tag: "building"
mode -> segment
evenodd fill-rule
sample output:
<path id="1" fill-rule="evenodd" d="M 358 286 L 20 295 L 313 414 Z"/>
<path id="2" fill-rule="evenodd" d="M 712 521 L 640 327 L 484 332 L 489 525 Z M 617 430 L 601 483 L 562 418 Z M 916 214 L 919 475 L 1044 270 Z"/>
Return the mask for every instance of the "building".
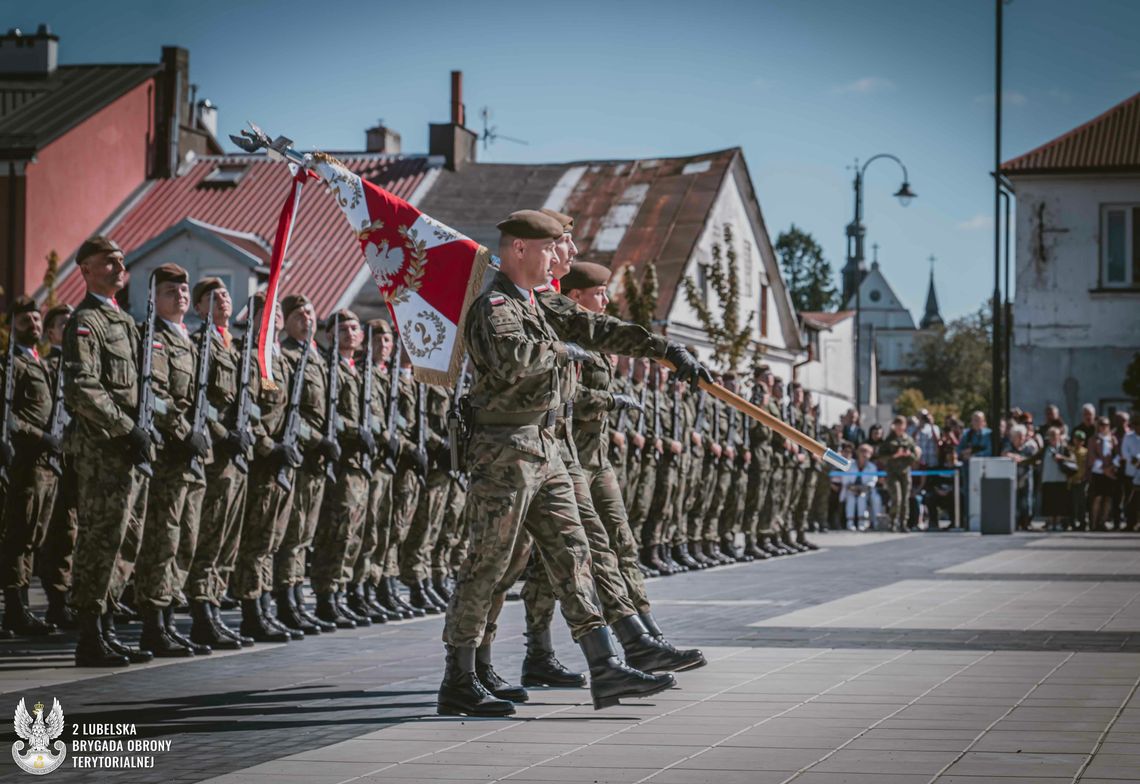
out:
<path id="1" fill-rule="evenodd" d="M 846 411 L 854 406 L 854 310 L 846 310 L 835 312 L 800 312 L 799 316 L 803 329 L 808 357 L 796 366 L 794 378 L 811 391 L 820 407 L 820 425 L 834 425 Z"/>
<path id="2" fill-rule="evenodd" d="M 1083 125 L 1003 164 L 1002 168 L 1017 198 L 1016 239 L 1016 292 L 1013 311 L 1013 346 L 1010 371 L 1011 403 L 1039 414 L 1047 403 L 1057 403 L 1069 422 L 1075 420 L 1083 403 L 1092 403 L 1101 411 L 1132 407 L 1121 387 L 1127 365 L 1140 347 L 1140 92 Z"/>
<path id="3" fill-rule="evenodd" d="M 213 133 L 214 107 L 207 101 L 198 101 L 189 82 L 189 54 L 181 48 L 165 47 L 160 62 L 133 64 L 58 65 L 59 38 L 43 25 L 32 35 L 13 29 L 0 37 L 0 224 L 1 284 L 8 295 L 38 290 L 48 266 L 47 258 L 54 250 L 62 262 L 72 256 L 84 239 L 108 221 L 108 210 L 128 202 L 154 179 L 173 175 L 188 155 L 223 152 Z"/>

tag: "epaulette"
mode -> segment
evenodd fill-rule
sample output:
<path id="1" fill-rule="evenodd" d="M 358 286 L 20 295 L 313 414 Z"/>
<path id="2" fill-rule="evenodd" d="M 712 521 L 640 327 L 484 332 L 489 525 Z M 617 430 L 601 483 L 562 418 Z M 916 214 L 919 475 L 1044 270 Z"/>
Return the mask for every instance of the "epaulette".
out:
<path id="1" fill-rule="evenodd" d="M 492 307 L 496 307 L 505 304 L 507 297 L 500 295 L 489 297 L 489 303 Z"/>

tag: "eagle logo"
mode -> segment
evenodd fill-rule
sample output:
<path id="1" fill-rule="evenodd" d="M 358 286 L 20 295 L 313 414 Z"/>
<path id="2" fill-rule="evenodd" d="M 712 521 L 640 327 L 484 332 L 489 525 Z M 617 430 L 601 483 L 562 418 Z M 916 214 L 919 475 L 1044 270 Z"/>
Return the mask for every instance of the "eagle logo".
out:
<path id="1" fill-rule="evenodd" d="M 58 699 L 53 699 L 52 708 L 45 722 L 43 714 L 44 706 L 40 701 L 33 706 L 34 720 L 27 710 L 24 699 L 22 697 L 14 712 L 14 725 L 16 734 L 23 739 L 15 742 L 12 748 L 13 759 L 22 770 L 37 775 L 43 775 L 51 772 L 62 764 L 66 756 L 66 745 L 63 741 L 55 740 L 62 734 L 64 727 L 64 714 Z M 49 749 L 49 745 L 54 739 L 55 755 Z"/>
<path id="2" fill-rule="evenodd" d="M 388 239 L 383 238 L 378 245 L 372 241 L 367 242 L 364 247 L 366 260 L 376 284 L 381 288 L 390 287 L 405 264 L 405 253 L 403 248 L 399 246 L 390 246 Z"/>

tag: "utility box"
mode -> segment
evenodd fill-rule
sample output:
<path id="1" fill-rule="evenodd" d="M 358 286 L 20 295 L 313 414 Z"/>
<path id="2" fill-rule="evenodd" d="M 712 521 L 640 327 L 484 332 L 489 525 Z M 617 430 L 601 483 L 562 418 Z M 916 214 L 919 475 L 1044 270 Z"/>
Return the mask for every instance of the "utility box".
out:
<path id="1" fill-rule="evenodd" d="M 969 460 L 967 482 L 968 510 L 968 527 L 970 531 L 986 534 L 1010 534 L 1015 530 L 1016 510 L 1016 484 L 1017 466 L 1010 458 L 976 457 Z"/>

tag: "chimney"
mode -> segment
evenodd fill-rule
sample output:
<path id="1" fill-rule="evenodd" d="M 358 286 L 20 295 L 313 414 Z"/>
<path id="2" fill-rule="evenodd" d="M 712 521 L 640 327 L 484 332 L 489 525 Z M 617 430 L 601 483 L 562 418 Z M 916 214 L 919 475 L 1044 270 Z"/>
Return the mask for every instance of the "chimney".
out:
<path id="1" fill-rule="evenodd" d="M 451 71 L 451 121 L 447 123 L 429 123 L 429 154 L 444 157 L 446 166 L 454 171 L 469 163 L 474 163 L 476 159 L 476 146 L 478 135 L 465 127 L 465 109 L 462 96 L 462 71 Z"/>
<path id="2" fill-rule="evenodd" d="M 50 76 L 58 67 L 58 36 L 51 33 L 47 24 L 40 24 L 35 34 L 25 36 L 19 28 L 12 28 L 4 35 L 0 37 L 0 74 L 7 75 Z"/>
<path id="3" fill-rule="evenodd" d="M 366 130 L 366 151 L 390 154 L 399 154 L 401 150 L 401 138 L 400 134 L 384 126 L 382 118 L 375 126 Z"/>
<path id="4" fill-rule="evenodd" d="M 156 167 L 155 176 L 163 178 L 176 176 L 180 163 L 181 154 L 180 125 L 192 126 L 193 119 L 190 115 L 189 54 L 187 50 L 179 47 L 162 47 L 162 71 L 156 78 L 158 88 L 155 93 L 156 144 Z"/>
<path id="5" fill-rule="evenodd" d="M 209 99 L 203 99 L 197 102 L 197 127 L 208 132 L 212 136 L 216 138 L 218 133 L 218 111 L 216 105 L 212 103 Z"/>

